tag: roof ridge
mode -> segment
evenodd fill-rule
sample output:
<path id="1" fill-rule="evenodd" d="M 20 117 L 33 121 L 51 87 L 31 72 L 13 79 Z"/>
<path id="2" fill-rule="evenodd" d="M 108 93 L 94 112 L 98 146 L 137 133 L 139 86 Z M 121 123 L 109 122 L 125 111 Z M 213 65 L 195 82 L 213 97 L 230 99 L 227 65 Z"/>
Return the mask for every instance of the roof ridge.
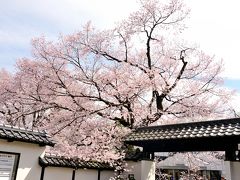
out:
<path id="1" fill-rule="evenodd" d="M 46 157 L 49 158 L 61 158 L 71 160 L 76 160 L 86 162 L 101 163 L 107 163 L 103 161 L 104 162 L 102 162 L 95 160 L 85 160 L 78 157 L 74 158 L 75 157 L 70 157 L 62 155 L 60 155 L 49 153 L 45 153 L 44 158 Z"/>
<path id="2" fill-rule="evenodd" d="M 50 146 L 54 146 L 55 144 L 55 143 L 50 135 L 47 134 L 46 131 L 33 130 L 21 127 L 14 126 L 3 124 L 1 124 L 0 127 L 0 139 L 5 139 L 9 141 L 20 141 L 25 142 L 38 144 L 41 146 L 49 145 Z"/>
<path id="3" fill-rule="evenodd" d="M 171 127 L 188 126 L 192 126 L 190 125 L 195 126 L 200 125 L 219 124 L 227 124 L 236 123 L 240 123 L 240 118 L 231 118 L 227 119 L 221 119 L 215 120 L 199 121 L 187 122 L 174 124 L 170 124 L 154 126 L 142 127 L 137 128 L 134 130 L 142 130 L 163 128 Z"/>
<path id="4" fill-rule="evenodd" d="M 0 124 L 0 130 L 1 128 L 14 130 L 28 132 L 35 133 L 46 134 L 47 136 L 47 134 L 46 130 L 41 130 L 41 131 L 38 129 L 33 129 L 21 127 L 19 126 L 15 126 L 7 124 Z"/>
<path id="5" fill-rule="evenodd" d="M 231 119 L 227 119 L 211 121 L 198 122 L 179 124 L 170 125 L 137 129 L 125 137 L 124 142 L 128 144 L 142 147 L 147 152 L 169 152 L 204 151 L 225 151 L 229 149 L 229 147 L 237 151 L 237 146 L 240 142 L 240 118 L 235 118 Z"/>
<path id="6" fill-rule="evenodd" d="M 112 169 L 113 167 L 107 162 L 102 162 L 89 160 L 89 161 L 78 158 L 75 159 L 70 157 L 65 156 L 61 156 L 53 154 L 47 155 L 48 153 L 43 156 L 44 157 L 39 157 L 39 162 L 41 166 L 58 166 L 63 167 L 80 168 L 86 168 L 93 169 L 97 168 L 102 169 Z M 49 158 L 51 159 L 48 159 Z"/>

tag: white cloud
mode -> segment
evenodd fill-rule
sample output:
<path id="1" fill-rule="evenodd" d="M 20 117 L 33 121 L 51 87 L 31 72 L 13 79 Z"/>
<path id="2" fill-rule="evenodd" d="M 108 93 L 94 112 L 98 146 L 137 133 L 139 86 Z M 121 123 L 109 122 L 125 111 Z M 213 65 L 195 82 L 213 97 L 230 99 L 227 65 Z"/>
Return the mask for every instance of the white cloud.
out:
<path id="1" fill-rule="evenodd" d="M 114 1 L 112 0 L 100 0 L 102 1 L 94 0 L 33 0 L 13 0 L 11 1 L 2 1 L 0 4 L 2 8 L 6 7 L 8 12 L 17 14 L 33 16 L 41 18 L 45 20 L 59 25 L 59 27 L 71 28 L 79 28 L 79 26 L 85 23 L 89 20 L 93 20 L 98 25 L 102 26 L 102 25 L 106 26 L 113 25 L 114 21 L 121 19 L 129 13 L 136 9 L 136 1 L 134 0 L 129 1 L 129 0 Z"/>
<path id="2" fill-rule="evenodd" d="M 29 43 L 31 38 L 38 36 L 45 35 L 50 38 L 57 37 L 60 33 L 65 34 L 74 32 L 81 28 L 87 21 L 91 20 L 97 27 L 106 28 L 113 26 L 114 22 L 120 20 L 134 9 L 136 6 L 135 0 L 130 1 L 126 0 L 119 1 L 105 0 L 100 1 L 94 0 L 24 0 L 13 0 L 9 1 L 1 1 L 0 4 L 0 43 L 8 45 L 13 43 L 25 46 Z"/>
<path id="3" fill-rule="evenodd" d="M 187 25 L 189 28 L 185 32 L 185 36 L 190 39 L 198 43 L 203 50 L 215 55 L 219 59 L 223 58 L 225 66 L 222 76 L 235 79 L 240 79 L 240 73 L 239 69 L 240 61 L 240 54 L 238 53 L 240 38 L 240 26 L 239 21 L 240 13 L 239 8 L 240 2 L 232 0 L 210 0 L 212 1 L 204 0 L 198 1 L 190 0 L 186 0 L 186 2 L 191 8 L 191 17 Z"/>
<path id="4" fill-rule="evenodd" d="M 88 0 L 10 0 L 10 1 L 0 1 L 0 41 L 1 45 L 12 46 L 27 46 L 31 38 L 36 36 L 45 35 L 50 38 L 57 37 L 61 33 L 66 34 L 76 31 L 89 20 L 92 20 L 93 24 L 99 28 L 104 29 L 113 26 L 115 21 L 119 21 L 127 16 L 131 12 L 137 8 L 136 0 Z M 183 34 L 190 41 L 198 43 L 203 50 L 216 55 L 217 58 L 223 58 L 225 63 L 225 71 L 223 74 L 224 77 L 240 79 L 240 72 L 238 69 L 240 61 L 239 45 L 240 39 L 240 26 L 239 21 L 240 13 L 239 8 L 240 2 L 233 0 L 203 0 L 199 1 L 191 0 L 185 0 L 187 6 L 192 10 L 187 25 L 188 27 Z M 8 55 L 11 56 L 11 51 Z"/>

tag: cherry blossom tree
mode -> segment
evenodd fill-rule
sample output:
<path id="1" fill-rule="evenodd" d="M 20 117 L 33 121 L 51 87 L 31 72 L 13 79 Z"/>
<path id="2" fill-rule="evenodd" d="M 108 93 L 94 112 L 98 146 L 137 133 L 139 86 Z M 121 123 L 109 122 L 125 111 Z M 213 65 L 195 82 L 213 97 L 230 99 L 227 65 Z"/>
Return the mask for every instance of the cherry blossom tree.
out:
<path id="1" fill-rule="evenodd" d="M 22 125 L 26 127 L 46 129 L 53 135 L 59 139 L 59 144 L 66 144 L 58 148 L 61 153 L 70 152 L 74 156 L 81 154 L 87 154 L 85 158 L 94 156 L 100 158 L 114 160 L 122 156 L 121 151 L 121 138 L 132 129 L 136 127 L 152 125 L 190 117 L 194 118 L 216 116 L 223 117 L 228 108 L 227 104 L 231 94 L 219 86 L 222 81 L 219 75 L 222 70 L 222 62 L 215 60 L 214 56 L 207 55 L 196 47 L 184 43 L 181 37 L 181 33 L 184 29 L 184 21 L 189 12 L 181 0 L 169 0 L 163 4 L 156 0 L 142 0 L 140 9 L 118 24 L 113 29 L 100 31 L 95 28 L 88 22 L 80 31 L 71 35 L 61 36 L 57 42 L 48 41 L 45 37 L 36 38 L 32 41 L 33 53 L 33 59 L 22 58 L 16 63 L 17 71 L 12 75 L 4 71 L 1 72 L 1 96 L 1 104 L 0 111 L 2 120 L 6 120 L 13 125 Z"/>

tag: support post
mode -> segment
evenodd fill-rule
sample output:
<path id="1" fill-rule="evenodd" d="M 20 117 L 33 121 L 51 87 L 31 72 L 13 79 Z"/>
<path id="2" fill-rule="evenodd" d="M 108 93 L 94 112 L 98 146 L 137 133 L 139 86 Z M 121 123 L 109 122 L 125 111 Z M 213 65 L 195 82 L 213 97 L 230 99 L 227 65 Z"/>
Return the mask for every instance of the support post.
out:
<path id="1" fill-rule="evenodd" d="M 228 161 L 236 161 L 237 157 L 236 154 L 236 150 L 234 149 L 229 149 L 225 151 L 225 160 Z"/>
<path id="2" fill-rule="evenodd" d="M 102 170 L 98 169 L 98 180 L 102 179 L 101 178 L 101 171 Z"/>
<path id="3" fill-rule="evenodd" d="M 146 151 L 143 147 L 143 159 L 148 160 L 154 160 L 155 156 L 154 157 L 154 152 L 152 152 Z"/>
<path id="4" fill-rule="evenodd" d="M 76 171 L 77 170 L 73 169 L 72 176 L 72 180 L 75 180 L 75 175 Z"/>
<path id="5" fill-rule="evenodd" d="M 45 167 L 46 166 L 42 166 L 41 173 L 40 180 L 44 180 Z"/>

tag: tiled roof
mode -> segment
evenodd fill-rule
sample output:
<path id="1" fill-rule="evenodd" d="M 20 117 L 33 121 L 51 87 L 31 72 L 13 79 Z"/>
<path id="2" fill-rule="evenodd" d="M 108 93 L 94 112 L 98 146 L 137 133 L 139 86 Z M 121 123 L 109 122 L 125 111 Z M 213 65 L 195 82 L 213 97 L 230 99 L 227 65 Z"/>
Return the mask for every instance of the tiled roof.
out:
<path id="1" fill-rule="evenodd" d="M 189 155 L 188 155 L 184 153 L 177 153 L 171 156 L 167 157 L 166 158 L 166 159 L 160 161 L 156 164 L 158 168 L 165 169 L 187 169 L 190 167 L 197 167 L 201 169 L 202 170 L 218 170 L 222 171 L 224 168 L 224 166 L 223 159 L 219 159 L 209 153 L 203 152 L 205 153 L 191 153 L 191 160 L 189 160 Z"/>
<path id="2" fill-rule="evenodd" d="M 151 150 L 162 152 L 167 151 L 186 151 L 217 150 L 224 150 L 228 148 L 229 144 L 236 146 L 240 141 L 240 118 L 236 118 L 232 119 L 228 119 L 210 121 L 186 123 L 169 125 L 146 127 L 138 128 L 128 135 L 125 139 L 125 143 L 133 145 L 141 146 L 150 151 Z"/>
<path id="3" fill-rule="evenodd" d="M 5 139 L 9 141 L 18 141 L 30 143 L 38 144 L 41 146 L 49 145 L 50 146 L 54 146 L 55 143 L 53 141 L 49 135 L 44 131 L 36 131 L 28 130 L 23 128 L 19 128 L 6 125 L 0 125 L 0 139 Z"/>
<path id="4" fill-rule="evenodd" d="M 109 163 L 104 163 L 93 161 L 85 161 L 75 158 L 77 159 L 69 158 L 61 156 L 45 155 L 44 157 L 40 157 L 39 160 L 39 164 L 42 166 L 63 167 L 67 167 L 77 169 L 81 169 L 85 168 L 90 169 L 115 169 L 108 164 Z"/>
<path id="5" fill-rule="evenodd" d="M 125 142 L 137 141 L 154 140 L 162 140 L 167 139 L 165 140 L 174 139 L 185 139 L 194 138 L 211 137 L 215 137 L 220 136 L 218 137 L 229 136 L 240 136 L 240 121 L 239 117 L 234 119 L 228 119 L 222 120 L 208 121 L 200 122 L 186 123 L 169 125 L 157 126 L 139 128 L 126 137 Z"/>

